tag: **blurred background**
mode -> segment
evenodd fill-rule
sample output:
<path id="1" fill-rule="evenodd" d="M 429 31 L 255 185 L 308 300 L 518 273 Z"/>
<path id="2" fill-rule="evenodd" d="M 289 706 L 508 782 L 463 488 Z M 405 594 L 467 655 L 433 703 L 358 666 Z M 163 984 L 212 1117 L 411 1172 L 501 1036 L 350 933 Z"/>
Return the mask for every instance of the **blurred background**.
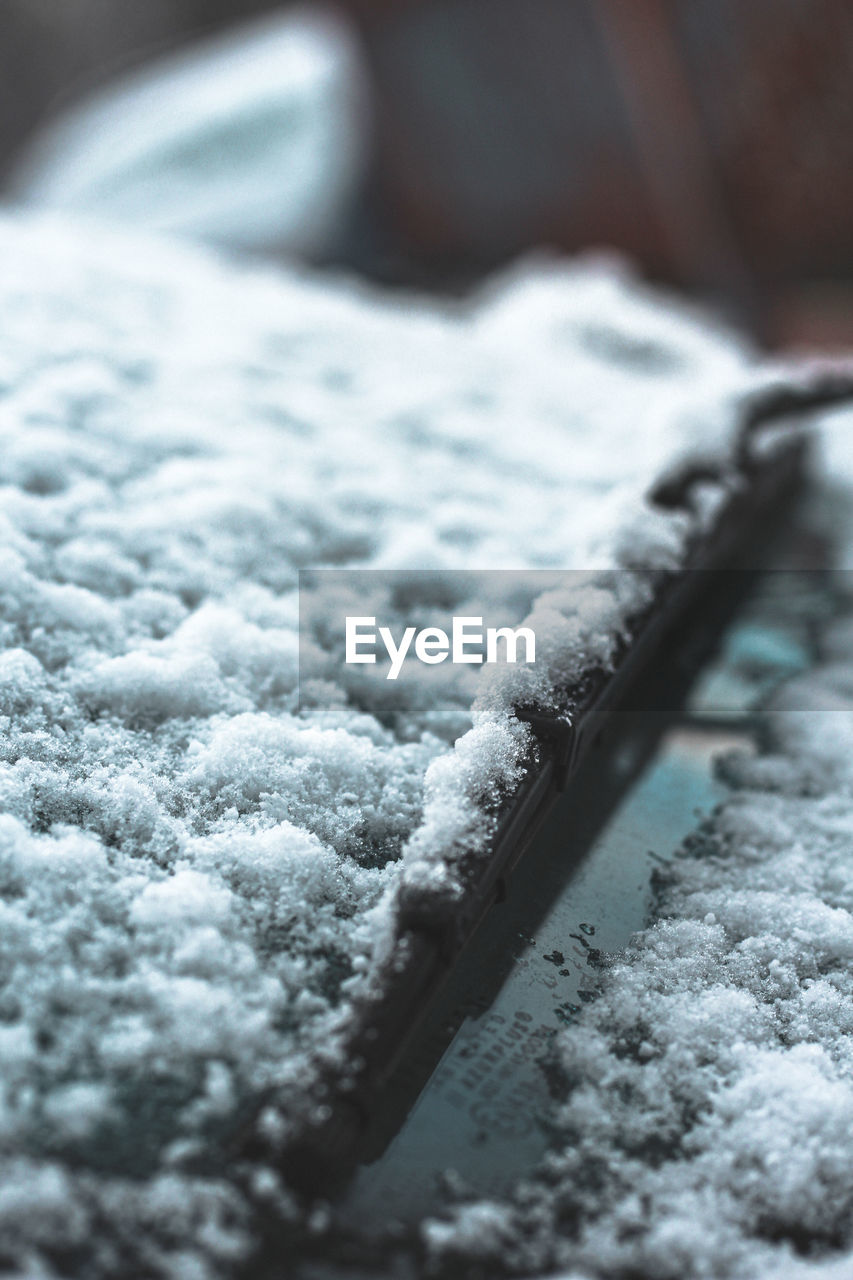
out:
<path id="1" fill-rule="evenodd" d="M 313 23 L 312 5 L 295 8 L 251 0 L 0 0 L 0 179 L 8 200 L 80 207 L 171 227 L 252 250 L 340 265 L 388 284 L 457 291 L 533 246 L 569 251 L 609 245 L 630 255 L 647 275 L 719 303 L 770 346 L 839 348 L 853 343 L 853 5 L 845 0 L 352 0 L 317 11 L 321 34 L 333 47 L 308 101 L 282 48 L 291 24 Z M 234 27 L 264 15 L 262 27 Z M 259 71 L 258 41 L 269 53 Z"/>

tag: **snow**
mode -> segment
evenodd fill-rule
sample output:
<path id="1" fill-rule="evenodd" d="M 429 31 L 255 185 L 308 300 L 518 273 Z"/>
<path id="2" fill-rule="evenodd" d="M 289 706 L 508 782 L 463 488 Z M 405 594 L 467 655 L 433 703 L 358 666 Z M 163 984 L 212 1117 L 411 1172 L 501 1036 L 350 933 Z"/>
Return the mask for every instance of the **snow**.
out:
<path id="1" fill-rule="evenodd" d="M 454 859 L 483 847 L 499 796 L 519 780 L 530 739 L 510 710 L 515 686 L 486 687 L 473 710 L 451 686 L 444 703 L 348 704 L 343 677 L 319 682 L 312 705 L 297 707 L 297 570 L 306 566 L 589 569 L 583 593 L 550 592 L 537 601 L 548 668 L 535 693 L 607 656 L 629 613 L 648 596 L 650 570 L 678 562 L 708 508 L 658 510 L 647 495 L 663 473 L 697 455 L 714 463 L 717 496 L 730 484 L 744 403 L 788 375 L 758 366 L 740 345 L 659 301 L 607 264 L 530 263 L 472 302 L 449 307 L 375 296 L 344 282 L 224 266 L 213 256 L 96 227 L 72 229 L 48 217 L 0 219 L 4 335 L 0 355 L 0 1048 L 0 1239 L 4 1264 L 36 1272 L 214 1277 L 251 1258 L 264 1215 L 294 1221 L 295 1205 L 266 1160 L 234 1157 L 253 1126 L 275 1148 L 313 1107 L 312 1082 L 322 1061 L 340 1069 L 351 1003 L 371 985 L 374 964 L 394 943 L 396 918 L 438 911 L 460 894 Z M 847 937 L 834 900 L 820 917 L 803 901 L 801 927 L 818 923 L 831 959 Z M 830 1079 L 835 1064 L 806 1055 L 798 1068 L 810 1079 Z M 724 925 L 700 927 L 722 949 Z M 703 919 L 717 899 L 703 888 Z"/>
<path id="2" fill-rule="evenodd" d="M 425 1245 L 436 1276 L 476 1261 L 526 1275 L 554 1274 L 600 1278 L 631 1275 L 677 1280 L 713 1276 L 835 1280 L 853 1269 L 853 858 L 853 652 L 846 576 L 835 581 L 839 618 L 824 620 L 818 642 L 825 661 L 784 685 L 765 712 L 764 751 L 723 760 L 732 795 L 689 841 L 664 876 L 658 917 L 605 972 L 597 1000 L 585 1006 L 574 1025 L 560 1032 L 551 1068 L 554 1091 L 552 1148 L 542 1167 L 504 1203 L 471 1199 L 422 1227 Z M 815 490 L 815 502 L 838 536 L 837 564 L 847 566 L 852 545 L 845 531 L 853 493 L 849 411 L 828 424 L 824 452 L 836 465 Z"/>

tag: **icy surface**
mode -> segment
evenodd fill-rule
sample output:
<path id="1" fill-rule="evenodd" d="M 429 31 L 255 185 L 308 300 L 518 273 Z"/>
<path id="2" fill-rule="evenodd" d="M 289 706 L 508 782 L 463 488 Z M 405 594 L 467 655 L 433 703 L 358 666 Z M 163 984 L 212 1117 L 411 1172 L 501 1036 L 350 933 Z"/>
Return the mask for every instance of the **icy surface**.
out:
<path id="1" fill-rule="evenodd" d="M 282 1227 L 296 1212 L 276 1172 L 239 1156 L 250 1127 L 281 1144 L 308 1106 L 314 1067 L 338 1057 L 352 997 L 370 983 L 373 963 L 393 943 L 394 901 L 402 875 L 412 895 L 454 894 L 452 854 L 483 843 L 489 801 L 518 778 L 527 742 L 503 689 L 437 725 L 430 708 L 400 706 L 390 718 L 348 706 L 342 688 L 329 687 L 310 711 L 296 713 L 296 569 L 308 565 L 638 568 L 677 563 L 703 512 L 656 510 L 646 496 L 655 478 L 687 456 L 711 456 L 727 484 L 743 397 L 780 375 L 755 369 L 745 351 L 599 267 L 532 266 L 498 285 L 488 299 L 451 311 L 267 271 L 236 272 L 205 256 L 100 230 L 70 232 L 50 219 L 0 221 L 0 809 L 0 1265 L 64 1273 L 214 1276 L 251 1256 L 263 1214 Z M 641 572 L 609 594 L 591 577 L 586 596 L 543 599 L 551 672 L 562 679 L 602 655 L 648 588 Z M 803 928 L 817 921 L 828 959 L 847 943 L 841 900 L 820 907 L 803 900 Z M 803 1079 L 835 1081 L 841 1067 L 817 1039 L 791 1060 Z M 723 924 L 686 924 L 719 949 L 727 947 Z M 815 1011 L 827 1010 L 832 981 L 816 970 Z"/>

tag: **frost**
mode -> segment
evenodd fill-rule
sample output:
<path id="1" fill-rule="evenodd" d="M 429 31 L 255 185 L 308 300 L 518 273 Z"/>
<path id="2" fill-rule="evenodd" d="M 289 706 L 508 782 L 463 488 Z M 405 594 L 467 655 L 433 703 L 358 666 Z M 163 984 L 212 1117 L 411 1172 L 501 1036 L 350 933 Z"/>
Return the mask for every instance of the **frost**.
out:
<path id="1" fill-rule="evenodd" d="M 0 430 L 0 1255 L 20 1272 L 215 1277 L 249 1261 L 272 1203 L 289 1223 L 297 1212 L 266 1161 L 239 1157 L 252 1139 L 281 1148 L 308 1111 L 321 1064 L 340 1070 L 352 1002 L 373 988 L 376 964 L 394 948 L 399 919 L 441 915 L 461 894 L 460 867 L 483 850 L 502 800 L 522 778 L 531 740 L 510 709 L 520 692 L 548 701 L 554 685 L 609 657 L 627 617 L 648 599 L 649 571 L 678 562 L 733 469 L 744 400 L 782 375 L 754 365 L 745 350 L 600 265 L 527 265 L 469 303 L 444 308 L 266 269 L 238 270 L 176 245 L 11 216 L 0 221 L 3 383 Z M 543 626 L 547 673 L 533 689 L 500 680 L 472 702 L 462 682 L 442 698 L 359 699 L 330 662 L 304 708 L 296 706 L 297 570 L 322 566 L 435 568 L 569 568 L 589 570 L 582 595 L 547 594 L 531 604 Z M 835 1041 L 822 1031 L 846 993 L 839 967 L 852 945 L 839 896 L 815 906 L 804 878 L 801 900 L 786 902 L 786 947 L 771 981 L 803 988 L 785 1033 L 824 1051 L 799 1063 L 805 1079 L 840 1081 Z M 755 1007 L 767 1007 L 761 975 L 778 911 L 769 902 L 763 934 L 751 934 L 754 906 L 696 885 L 696 901 L 722 923 L 689 926 L 755 986 Z M 722 478 L 694 512 L 657 509 L 647 496 L 662 473 L 699 450 Z M 695 1055 L 729 1056 L 706 1027 L 738 1022 L 742 1042 L 767 1052 L 765 1025 L 743 996 L 694 1016 Z M 788 793 L 791 772 L 812 792 L 827 768 L 809 763 L 813 731 L 780 717 L 778 805 L 806 804 Z M 608 1144 L 620 1111 L 600 1113 L 599 1075 L 580 1092 Z M 846 819 L 829 794 L 811 821 L 839 834 Z M 657 1108 L 667 1126 L 678 1075 L 665 1068 Z M 666 1035 L 642 1028 L 648 1063 L 667 1057 Z M 817 744 L 843 780 L 842 737 Z M 850 686 L 828 676 L 825 696 L 834 706 Z M 489 1228 L 493 1213 L 470 1213 L 468 1234 Z M 670 948 L 695 946 L 672 925 Z M 761 1210 L 785 1218 L 793 1197 Z M 755 1128 L 752 1161 L 769 1159 Z M 660 981 L 674 981 L 679 966 L 665 959 Z M 800 935 L 816 939 L 802 966 Z M 802 852 L 804 876 L 821 865 Z M 811 1123 L 806 1108 L 789 1142 Z M 631 1064 L 607 1061 L 614 1079 Z M 630 998 L 619 1012 L 629 1036 Z"/>

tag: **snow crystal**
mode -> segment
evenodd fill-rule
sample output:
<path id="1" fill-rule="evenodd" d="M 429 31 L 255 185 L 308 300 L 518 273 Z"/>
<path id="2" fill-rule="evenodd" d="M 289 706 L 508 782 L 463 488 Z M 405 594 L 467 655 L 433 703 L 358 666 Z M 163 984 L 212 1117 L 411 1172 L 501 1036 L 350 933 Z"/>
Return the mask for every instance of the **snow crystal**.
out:
<path id="1" fill-rule="evenodd" d="M 389 713 L 348 702 L 343 679 L 318 681 L 314 706 L 297 708 L 297 570 L 306 566 L 650 569 L 678 562 L 703 513 L 656 509 L 647 495 L 663 473 L 697 451 L 713 456 L 720 491 L 730 482 L 744 400 L 781 376 L 755 366 L 743 348 L 596 265 L 530 265 L 474 303 L 442 308 L 263 269 L 238 271 L 185 248 L 10 216 L 0 222 L 3 388 L 0 400 L 0 1036 L 0 1254 L 4 1265 L 67 1272 L 215 1276 L 252 1253 L 261 1216 L 293 1212 L 272 1168 L 237 1157 L 252 1130 L 281 1145 L 309 1107 L 317 1063 L 341 1064 L 350 1002 L 370 986 L 373 961 L 394 943 L 396 912 L 434 910 L 460 893 L 452 858 L 482 848 L 500 796 L 518 782 L 530 742 L 505 687 L 438 717 L 418 699 Z M 605 590 L 592 574 L 583 606 L 554 594 L 541 601 L 551 674 L 536 692 L 610 654 L 615 634 L 649 589 L 642 571 Z M 805 898 L 787 924 L 822 939 L 806 975 L 785 952 L 783 978 L 832 986 L 848 941 L 839 901 L 820 912 Z M 708 1010 L 706 1023 L 738 1019 L 744 1044 L 767 1047 L 740 1000 Z M 700 906 L 727 923 L 701 927 L 718 952 L 740 919 L 703 888 Z M 803 1079 L 835 1079 L 830 1037 L 822 1058 L 801 1056 Z M 798 1017 L 815 1027 L 827 995 L 803 997 Z M 761 956 L 742 946 L 735 958 L 746 974 L 760 971 Z M 788 1200 L 761 1209 L 776 1222 L 788 1212 Z M 701 1025 L 695 1052 L 717 1053 Z M 748 1161 L 767 1159 L 758 1131 Z M 614 1142 L 605 1114 L 597 1120 L 603 1142 Z M 664 1090 L 657 1109 L 673 1127 Z"/>

